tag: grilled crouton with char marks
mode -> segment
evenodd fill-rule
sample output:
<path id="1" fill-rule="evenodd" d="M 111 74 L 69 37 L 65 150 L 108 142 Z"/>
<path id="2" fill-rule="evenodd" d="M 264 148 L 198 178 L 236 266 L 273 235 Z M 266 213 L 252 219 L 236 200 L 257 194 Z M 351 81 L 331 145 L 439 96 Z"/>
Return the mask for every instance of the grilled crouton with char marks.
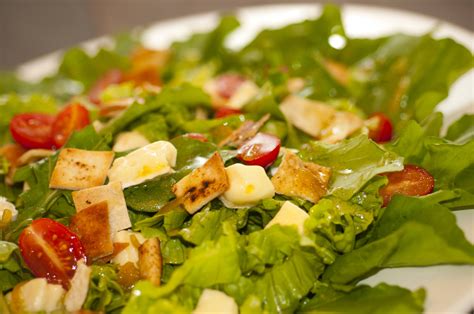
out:
<path id="1" fill-rule="evenodd" d="M 162 259 L 160 246 L 160 242 L 158 238 L 152 238 L 146 240 L 139 248 L 139 265 L 140 275 L 142 279 L 148 280 L 158 287 L 161 284 L 162 268 Z"/>
<path id="2" fill-rule="evenodd" d="M 54 188 L 72 190 L 78 190 L 98 186 L 104 184 L 108 170 L 112 162 L 114 155 L 114 153 L 110 151 L 92 151 L 69 148 L 64 148 L 60 153 L 51 177 L 49 187 Z"/>
<path id="3" fill-rule="evenodd" d="M 287 150 L 280 166 L 271 180 L 275 188 L 276 193 L 291 196 L 302 198 L 311 202 L 315 203 L 323 196 L 327 193 L 327 188 L 331 173 L 331 169 L 309 162 L 303 162 L 300 158 L 290 151 Z"/>
<path id="4" fill-rule="evenodd" d="M 190 214 L 194 214 L 196 212 L 206 204 L 226 191 L 229 187 L 229 183 L 222 158 L 217 151 L 211 157 L 204 165 L 198 168 L 183 178 L 172 187 L 172 191 L 181 202 L 184 207 Z"/>
<path id="5" fill-rule="evenodd" d="M 108 255 L 112 254 L 114 249 L 110 229 L 108 203 L 106 201 L 94 204 L 84 209 L 72 216 L 70 225 L 70 229 L 78 235 L 85 249 L 87 257 L 91 260 L 95 260 Z"/>

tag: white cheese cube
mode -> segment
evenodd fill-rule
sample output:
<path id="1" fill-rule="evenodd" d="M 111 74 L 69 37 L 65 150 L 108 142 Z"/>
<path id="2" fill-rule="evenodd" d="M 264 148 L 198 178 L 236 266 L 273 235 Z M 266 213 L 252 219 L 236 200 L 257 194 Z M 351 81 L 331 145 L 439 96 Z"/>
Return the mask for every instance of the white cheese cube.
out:
<path id="1" fill-rule="evenodd" d="M 0 222 L 5 212 L 6 211 L 10 211 L 11 217 L 11 221 L 17 220 L 16 219 L 18 215 L 18 211 L 16 209 L 15 205 L 10 202 L 4 197 L 1 197 L 0 195 Z"/>
<path id="2" fill-rule="evenodd" d="M 220 198 L 221 200 L 227 207 L 234 208 L 246 207 L 251 206 L 266 198 L 270 198 L 274 196 L 275 192 L 273 185 L 271 181 L 266 174 L 264 168 L 257 166 L 249 166 L 241 164 L 235 164 L 225 168 L 229 181 L 230 185 L 228 189 Z"/>
<path id="3" fill-rule="evenodd" d="M 77 265 L 77 268 L 71 281 L 71 286 L 69 290 L 65 295 L 64 304 L 68 312 L 74 312 L 80 310 L 87 296 L 88 291 L 91 272 L 91 268 L 86 265 L 82 259 Z"/>
<path id="4" fill-rule="evenodd" d="M 118 181 L 122 183 L 122 187 L 125 188 L 142 183 L 142 182 L 173 171 L 172 167 L 174 167 L 176 162 L 177 152 L 176 148 L 169 142 L 165 141 L 157 141 L 136 150 L 123 157 L 117 158 L 109 171 L 108 176 L 110 181 Z"/>
<path id="5" fill-rule="evenodd" d="M 259 93 L 259 89 L 257 85 L 251 81 L 246 81 L 242 83 L 231 97 L 225 106 L 234 109 L 240 109 L 242 108 Z"/>
<path id="6" fill-rule="evenodd" d="M 309 217 L 308 213 L 299 207 L 295 205 L 290 201 L 286 201 L 280 209 L 279 211 L 273 218 L 264 228 L 268 228 L 276 224 L 287 226 L 288 225 L 292 225 L 296 226 L 300 235 L 304 235 L 304 224 L 305 220 Z"/>
<path id="7" fill-rule="evenodd" d="M 150 144 L 147 138 L 140 133 L 136 131 L 132 131 L 128 132 L 123 132 L 119 134 L 116 139 L 115 143 L 113 147 L 113 151 L 118 152 L 122 152 L 131 150 L 139 148 L 144 146 Z"/>
<path id="8" fill-rule="evenodd" d="M 192 314 L 207 314 L 211 313 L 228 314 L 238 314 L 238 306 L 233 298 L 220 291 L 216 290 L 208 289 L 204 289 L 199 299 L 198 303 Z"/>
<path id="9" fill-rule="evenodd" d="M 38 312 L 42 311 L 49 313 L 61 309 L 61 301 L 65 292 L 61 285 L 52 284 L 48 284 L 46 278 L 38 278 L 31 280 L 20 287 L 20 295 L 23 307 L 26 312 Z"/>
<path id="10" fill-rule="evenodd" d="M 120 231 L 115 234 L 113 241 L 115 243 L 126 243 L 129 245 L 116 255 L 111 261 L 116 264 L 122 266 L 129 262 L 133 263 L 138 269 L 139 253 L 138 248 L 134 244 L 131 239 L 133 235 L 137 241 L 140 245 L 144 243 L 146 239 L 139 233 L 132 232 L 125 230 L 124 231 Z"/>

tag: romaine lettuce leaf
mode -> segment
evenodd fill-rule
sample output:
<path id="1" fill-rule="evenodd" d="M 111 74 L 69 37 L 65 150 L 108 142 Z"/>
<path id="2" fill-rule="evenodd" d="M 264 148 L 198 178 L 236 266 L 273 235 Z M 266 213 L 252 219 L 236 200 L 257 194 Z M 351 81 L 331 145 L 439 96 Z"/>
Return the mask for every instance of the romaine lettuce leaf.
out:
<path id="1" fill-rule="evenodd" d="M 415 266 L 425 266 L 443 264 L 474 264 L 474 246 L 466 240 L 462 231 L 457 225 L 454 215 L 445 207 L 426 200 L 412 197 L 395 196 L 385 210 L 383 215 L 370 232 L 366 235 L 368 240 L 365 245 L 346 254 L 339 256 L 333 264 L 328 267 L 323 276 L 326 281 L 341 284 L 351 283 L 363 279 L 383 268 Z"/>
<path id="2" fill-rule="evenodd" d="M 392 286 L 385 284 L 380 284 L 374 287 L 364 286 L 359 286 L 355 288 L 347 294 L 333 294 L 331 299 L 321 299 L 318 291 L 315 297 L 298 310 L 299 313 L 348 313 L 361 314 L 376 313 L 380 314 L 419 313 L 423 313 L 423 305 L 425 297 L 425 292 L 422 288 L 413 292 L 397 286 Z"/>
<path id="3" fill-rule="evenodd" d="M 474 138 L 474 114 L 466 114 L 450 125 L 447 131 L 445 138 L 448 140 L 459 143 L 463 143 L 468 141 Z"/>
<path id="4" fill-rule="evenodd" d="M 352 69 L 354 71 L 351 91 L 357 98 L 356 102 L 367 114 L 379 111 L 387 113 L 397 123 L 402 117 L 403 120 L 414 119 L 421 121 L 431 114 L 436 105 L 447 96 L 449 88 L 453 82 L 472 67 L 472 54 L 464 47 L 451 39 L 433 39 L 429 34 L 421 37 L 398 34 L 390 37 L 371 54 L 358 62 Z"/>
<path id="5" fill-rule="evenodd" d="M 395 154 L 386 150 L 381 146 L 370 140 L 364 134 L 333 145 L 316 142 L 311 142 L 299 153 L 303 159 L 332 168 L 332 176 L 328 193 L 338 197 L 344 200 L 348 200 L 366 184 L 371 179 L 376 175 L 385 172 L 398 171 L 403 169 L 403 159 Z"/>

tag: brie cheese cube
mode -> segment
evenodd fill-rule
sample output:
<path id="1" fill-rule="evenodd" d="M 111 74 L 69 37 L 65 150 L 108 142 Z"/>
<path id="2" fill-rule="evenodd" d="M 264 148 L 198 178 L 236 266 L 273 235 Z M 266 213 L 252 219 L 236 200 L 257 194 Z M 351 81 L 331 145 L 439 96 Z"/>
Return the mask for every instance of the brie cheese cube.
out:
<path id="1" fill-rule="evenodd" d="M 38 312 L 42 311 L 49 313 L 60 309 L 62 300 L 65 292 L 61 285 L 53 284 L 48 284 L 46 278 L 38 278 L 31 280 L 20 287 L 20 295 L 25 312 Z"/>
<path id="2" fill-rule="evenodd" d="M 275 193 L 274 187 L 271 181 L 266 174 L 264 168 L 257 166 L 249 166 L 241 164 L 235 164 L 225 168 L 229 181 L 229 187 L 227 191 L 223 193 L 220 199 L 228 208 L 238 208 L 251 206 L 264 199 L 273 197 Z"/>
<path id="3" fill-rule="evenodd" d="M 64 304 L 68 312 L 74 312 L 80 310 L 87 296 L 88 291 L 91 272 L 91 268 L 86 265 L 81 259 L 77 265 L 77 268 L 71 281 L 71 286 L 69 290 L 65 295 Z"/>
<path id="4" fill-rule="evenodd" d="M 228 314 L 238 314 L 238 306 L 233 298 L 220 291 L 216 290 L 208 289 L 204 289 L 199 299 L 196 307 L 192 313 L 195 314 L 207 314 L 211 313 Z"/>
<path id="5" fill-rule="evenodd" d="M 2 218 L 4 214 L 6 211 L 10 211 L 11 217 L 11 221 L 17 220 L 16 219 L 18 215 L 18 211 L 16 209 L 15 205 L 10 202 L 4 197 L 1 197 L 0 195 L 0 221 L 2 221 Z"/>
<path id="6" fill-rule="evenodd" d="M 118 152 L 123 152 L 142 147 L 146 145 L 150 144 L 147 138 L 140 133 L 136 131 L 131 131 L 129 132 L 123 132 L 119 134 L 116 139 L 115 143 L 113 147 L 113 151 Z"/>
<path id="7" fill-rule="evenodd" d="M 126 243 L 129 245 L 116 255 L 111 261 L 116 264 L 122 266 L 129 262 L 133 263 L 138 269 L 139 254 L 138 247 L 135 246 L 134 241 L 132 243 L 131 237 L 134 236 L 137 241 L 140 245 L 144 243 L 146 239 L 139 233 L 123 230 L 125 231 L 120 231 L 115 234 L 113 241 L 115 243 Z"/>
<path id="8" fill-rule="evenodd" d="M 110 181 L 118 181 L 122 183 L 122 187 L 125 188 L 142 183 L 143 182 L 173 171 L 172 167 L 176 165 L 177 150 L 170 142 L 164 141 L 158 141 L 147 145 L 132 152 L 123 157 L 117 158 L 109 171 L 108 176 Z"/>
<path id="9" fill-rule="evenodd" d="M 251 81 L 247 80 L 241 84 L 226 104 L 225 106 L 234 109 L 241 109 L 251 100 L 259 94 L 259 89 L 257 85 Z"/>
<path id="10" fill-rule="evenodd" d="M 308 213 L 299 207 L 295 205 L 290 201 L 286 201 L 280 209 L 279 211 L 273 218 L 264 228 L 268 228 L 276 224 L 287 226 L 292 225 L 296 226 L 300 235 L 304 235 L 304 224 L 305 220 L 309 217 Z"/>

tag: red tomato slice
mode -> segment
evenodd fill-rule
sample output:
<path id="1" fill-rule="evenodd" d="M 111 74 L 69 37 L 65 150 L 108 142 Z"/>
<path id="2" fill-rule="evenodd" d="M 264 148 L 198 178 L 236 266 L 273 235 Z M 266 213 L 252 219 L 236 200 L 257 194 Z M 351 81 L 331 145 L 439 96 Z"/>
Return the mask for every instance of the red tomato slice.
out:
<path id="1" fill-rule="evenodd" d="M 237 109 L 230 108 L 226 107 L 219 107 L 215 112 L 214 117 L 217 118 L 222 118 L 233 115 L 237 115 L 242 113 L 241 110 Z"/>
<path id="2" fill-rule="evenodd" d="M 393 127 L 391 122 L 389 118 L 385 114 L 381 113 L 373 113 L 369 119 L 368 127 L 369 129 L 369 137 L 377 143 L 381 143 L 389 141 L 392 139 Z"/>
<path id="3" fill-rule="evenodd" d="M 232 96 L 246 79 L 242 76 L 238 74 L 234 74 L 228 73 L 230 74 L 224 74 L 216 78 L 217 89 L 217 93 L 223 98 L 228 99 Z"/>
<path id="4" fill-rule="evenodd" d="M 183 136 L 197 140 L 203 142 L 208 142 L 208 140 L 203 134 L 197 133 L 187 133 L 183 135 Z"/>
<path id="5" fill-rule="evenodd" d="M 78 103 L 74 103 L 64 108 L 56 117 L 52 125 L 52 131 L 51 129 L 54 145 L 59 148 L 63 146 L 66 142 L 73 131 L 82 129 L 90 123 L 89 117 L 89 113 L 87 109 Z"/>
<path id="6" fill-rule="evenodd" d="M 111 84 L 117 84 L 123 82 L 123 74 L 120 70 L 116 69 L 112 69 L 105 73 L 102 77 L 98 79 L 95 83 L 90 89 L 88 95 L 91 102 L 97 105 L 101 103 L 100 98 L 101 93 Z"/>
<path id="7" fill-rule="evenodd" d="M 405 165 L 404 169 L 401 171 L 382 174 L 388 178 L 388 184 L 384 187 L 380 189 L 380 194 L 383 198 L 383 206 L 387 206 L 393 195 L 397 194 L 411 196 L 420 196 L 430 194 L 433 190 L 435 182 L 433 176 L 424 169 L 414 165 Z"/>
<path id="8" fill-rule="evenodd" d="M 29 149 L 40 148 L 50 149 L 53 145 L 53 140 L 51 136 L 51 128 L 54 120 L 54 116 L 45 114 L 33 113 L 27 113 L 14 116 L 10 123 L 10 132 L 15 141 L 24 147 Z"/>
<path id="9" fill-rule="evenodd" d="M 278 155 L 280 148 L 280 139 L 272 135 L 263 133 L 257 133 L 255 136 L 246 142 L 238 149 L 238 153 L 237 158 L 247 165 L 257 165 L 265 168 L 271 165 L 276 159 Z"/>
<path id="10" fill-rule="evenodd" d="M 87 260 L 84 248 L 77 235 L 72 232 L 65 226 L 49 218 L 41 218 L 33 221 L 31 225 L 24 229 L 20 235 L 19 240 L 20 251 L 26 264 L 35 276 L 46 278 L 50 283 L 61 284 L 67 289 L 74 274 L 77 266 L 77 262 L 81 259 Z"/>

